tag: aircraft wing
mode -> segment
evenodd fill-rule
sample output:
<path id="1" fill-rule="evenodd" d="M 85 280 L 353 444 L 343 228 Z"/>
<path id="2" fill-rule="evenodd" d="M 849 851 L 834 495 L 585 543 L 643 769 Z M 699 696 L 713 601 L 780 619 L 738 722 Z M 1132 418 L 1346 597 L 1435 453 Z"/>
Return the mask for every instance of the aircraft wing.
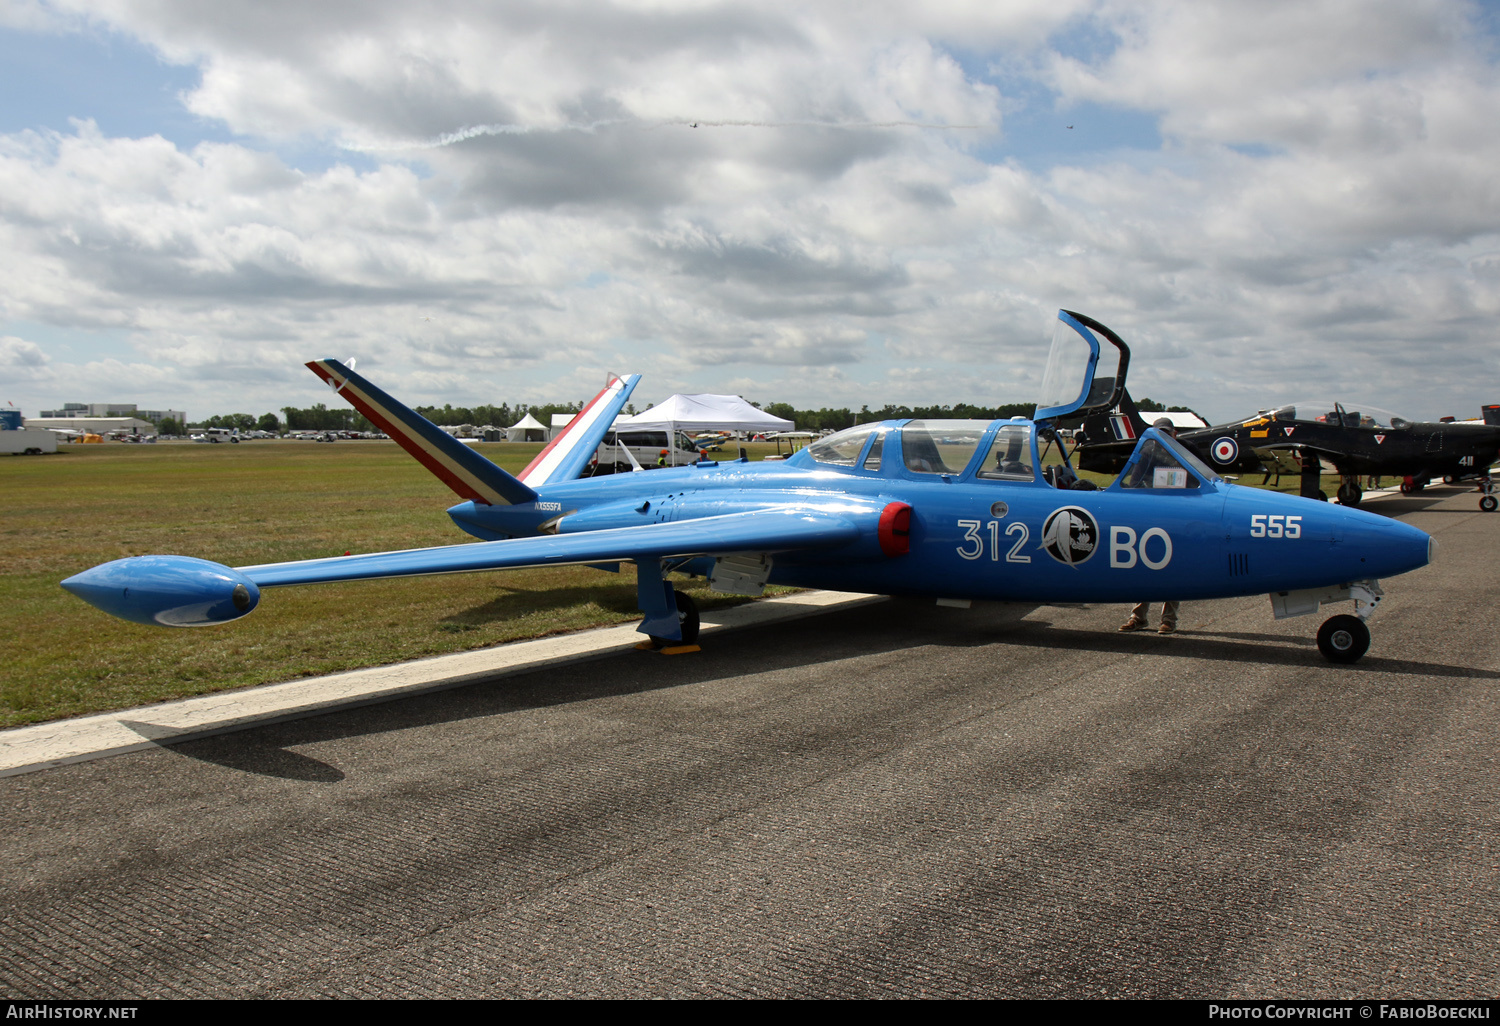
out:
<path id="1" fill-rule="evenodd" d="M 232 620 L 251 612 L 259 602 L 259 588 L 407 576 L 483 571 L 534 566 L 630 561 L 743 552 L 779 552 L 839 546 L 857 540 L 863 528 L 853 518 L 820 510 L 786 508 L 741 512 L 706 518 L 568 534 L 230 568 L 210 561 L 182 556 L 133 556 L 94 567 L 61 583 L 64 588 L 110 614 L 139 623 L 169 626 L 200 626 Z"/>
<path id="2" fill-rule="evenodd" d="M 751 511 L 683 521 L 547 536 L 241 567 L 236 569 L 260 587 L 543 566 L 747 552 L 772 552 L 837 545 L 855 539 L 859 530 L 851 520 L 826 512 L 796 509 Z"/>
<path id="3" fill-rule="evenodd" d="M 1335 464 L 1349 459 L 1351 452 L 1297 441 L 1279 440 L 1267 445 L 1263 444 L 1252 447 L 1256 453 L 1268 453 L 1273 460 L 1276 453 L 1294 453 L 1299 454 L 1310 453 Z"/>

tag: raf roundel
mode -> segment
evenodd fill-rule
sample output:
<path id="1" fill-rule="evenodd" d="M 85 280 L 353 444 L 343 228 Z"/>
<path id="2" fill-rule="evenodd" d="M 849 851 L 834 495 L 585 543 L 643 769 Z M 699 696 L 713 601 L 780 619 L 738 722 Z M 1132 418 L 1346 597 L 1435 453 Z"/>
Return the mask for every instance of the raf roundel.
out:
<path id="1" fill-rule="evenodd" d="M 1211 447 L 1211 452 L 1215 461 L 1222 464 L 1228 464 L 1234 462 L 1238 455 L 1238 446 L 1234 439 L 1226 436 L 1216 440 Z"/>
<path id="2" fill-rule="evenodd" d="M 1067 506 L 1054 511 L 1045 521 L 1042 534 L 1042 547 L 1055 559 L 1067 565 L 1076 566 L 1088 561 L 1098 549 L 1099 532 L 1097 523 L 1089 512 L 1076 506 Z"/>

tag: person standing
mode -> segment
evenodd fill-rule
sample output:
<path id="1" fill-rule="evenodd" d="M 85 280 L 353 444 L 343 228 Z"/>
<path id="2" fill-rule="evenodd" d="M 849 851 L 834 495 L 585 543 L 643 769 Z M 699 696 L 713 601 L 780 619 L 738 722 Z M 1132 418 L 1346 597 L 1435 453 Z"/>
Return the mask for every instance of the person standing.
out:
<path id="1" fill-rule="evenodd" d="M 1117 629 L 1121 632 L 1134 632 L 1149 628 L 1150 599 L 1136 604 L 1133 608 L 1129 619 Z M 1176 632 L 1180 606 L 1180 601 L 1166 599 L 1162 604 L 1160 623 L 1156 633 L 1164 635 Z M 1176 438 L 1175 426 L 1170 419 L 1163 417 L 1157 419 L 1152 426 L 1171 437 Z"/>
<path id="2" fill-rule="evenodd" d="M 1149 615 L 1151 603 L 1148 599 L 1139 603 L 1133 607 L 1130 618 L 1117 629 L 1122 632 L 1133 632 L 1149 628 Z M 1180 605 L 1179 601 L 1167 600 L 1162 603 L 1160 624 L 1156 631 L 1160 634 L 1170 634 L 1176 632 Z"/>

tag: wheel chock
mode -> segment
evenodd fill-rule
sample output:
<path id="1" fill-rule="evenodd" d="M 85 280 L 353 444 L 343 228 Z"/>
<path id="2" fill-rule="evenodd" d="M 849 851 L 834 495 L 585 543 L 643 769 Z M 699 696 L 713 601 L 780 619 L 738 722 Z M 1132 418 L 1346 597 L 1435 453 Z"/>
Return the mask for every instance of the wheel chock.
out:
<path id="1" fill-rule="evenodd" d="M 674 655 L 700 652 L 701 648 L 697 645 L 676 645 L 658 646 L 654 641 L 649 640 L 641 642 L 634 646 L 635 650 L 657 652 L 664 655 Z"/>

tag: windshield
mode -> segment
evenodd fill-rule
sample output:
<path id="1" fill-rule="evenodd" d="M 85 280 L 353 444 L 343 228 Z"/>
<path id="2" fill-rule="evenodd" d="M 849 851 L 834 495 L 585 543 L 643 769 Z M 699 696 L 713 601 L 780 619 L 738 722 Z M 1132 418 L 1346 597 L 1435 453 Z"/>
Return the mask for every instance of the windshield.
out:
<path id="1" fill-rule="evenodd" d="M 1118 487 L 1128 489 L 1191 490 L 1201 488 L 1201 482 L 1221 482 L 1221 478 L 1204 464 L 1189 450 L 1174 439 L 1149 437 L 1142 440 L 1118 481 Z"/>
<path id="2" fill-rule="evenodd" d="M 1148 488 L 1153 489 L 1187 489 L 1200 487 L 1200 483 L 1171 451 L 1154 439 L 1148 439 L 1142 442 L 1136 457 L 1120 478 L 1120 487 L 1128 489 Z"/>
<path id="3" fill-rule="evenodd" d="M 919 473 L 956 475 L 962 473 L 974 455 L 984 434 L 990 425 L 988 421 L 956 420 L 911 421 L 902 428 L 901 440 L 903 458 L 907 469 Z"/>

